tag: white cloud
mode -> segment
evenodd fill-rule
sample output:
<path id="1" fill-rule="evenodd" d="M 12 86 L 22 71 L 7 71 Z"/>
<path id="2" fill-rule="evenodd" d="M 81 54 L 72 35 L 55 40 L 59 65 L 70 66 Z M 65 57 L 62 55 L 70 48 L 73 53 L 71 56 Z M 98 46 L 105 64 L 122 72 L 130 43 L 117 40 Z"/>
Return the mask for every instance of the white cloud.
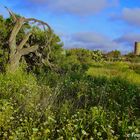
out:
<path id="1" fill-rule="evenodd" d="M 115 40 L 116 42 L 125 44 L 131 46 L 133 46 L 134 42 L 140 42 L 140 34 L 136 33 L 128 33 L 126 34 L 125 34 L 121 36 L 117 39 Z"/>
<path id="2" fill-rule="evenodd" d="M 67 11 L 68 13 L 72 13 L 82 15 L 100 12 L 101 11 L 108 6 L 107 0 L 88 0 L 84 1 L 78 0 L 72 0 L 68 1 L 64 0 L 56 0 L 58 1 L 54 3 L 50 3 L 50 5 L 49 6 L 54 9 L 63 12 Z"/>
<path id="3" fill-rule="evenodd" d="M 140 26 L 140 8 L 123 8 L 120 14 L 114 14 L 110 16 L 110 18 L 113 22 L 115 20 L 118 21 L 123 21 L 128 24 L 138 26 Z"/>
<path id="4" fill-rule="evenodd" d="M 122 12 L 122 19 L 127 22 L 132 24 L 139 25 L 140 27 L 140 8 L 134 8 L 132 9 L 128 8 L 124 8 Z"/>
<path id="5" fill-rule="evenodd" d="M 47 6 L 46 10 L 48 8 L 53 11 L 56 12 L 63 12 L 72 14 L 83 15 L 89 15 L 94 14 L 100 12 L 105 9 L 109 7 L 113 7 L 117 5 L 118 5 L 118 0 L 29 0 L 32 2 L 39 4 L 44 4 L 42 5 L 46 4 Z"/>
<path id="6" fill-rule="evenodd" d="M 65 40 L 64 39 L 65 47 L 68 48 L 85 48 L 90 49 L 92 50 L 97 49 L 105 51 L 116 50 L 114 49 L 123 50 L 123 45 L 121 43 L 117 42 L 114 40 L 113 40 L 109 37 L 105 35 L 99 33 L 93 32 L 79 32 L 74 34 L 73 35 L 72 33 L 71 38 L 69 38 Z"/>

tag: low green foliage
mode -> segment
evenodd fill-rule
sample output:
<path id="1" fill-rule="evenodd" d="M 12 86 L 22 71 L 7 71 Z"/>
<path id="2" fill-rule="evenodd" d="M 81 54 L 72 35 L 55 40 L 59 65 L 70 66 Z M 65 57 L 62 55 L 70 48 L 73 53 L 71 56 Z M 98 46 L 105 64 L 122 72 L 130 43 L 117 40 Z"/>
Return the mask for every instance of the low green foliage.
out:
<path id="1" fill-rule="evenodd" d="M 6 19 L 0 16 L 0 32 L 3 36 L 0 36 L 0 71 L 4 73 L 0 74 L 0 139 L 5 140 L 50 140 L 48 139 L 57 140 L 114 140 L 135 139 L 139 139 L 140 131 L 140 86 L 139 88 L 140 80 L 139 57 L 133 56 L 132 60 L 130 56 L 125 56 L 134 62 L 133 64 L 129 62 L 121 62 L 122 57 L 119 51 L 112 51 L 105 55 L 103 55 L 101 51 L 92 51 L 84 49 L 76 49 L 64 50 L 62 47 L 63 44 L 58 36 L 54 34 L 54 37 L 51 43 L 51 51 L 48 57 L 48 48 L 41 48 L 36 53 L 31 53 L 25 56 L 21 64 L 22 68 L 20 68 L 14 73 L 5 73 L 6 67 L 8 60 L 8 45 L 6 44 L 12 23 L 10 18 Z M 29 42 L 39 43 L 41 47 L 46 38 L 43 31 L 33 26 L 34 30 Z M 24 28 L 19 34 L 16 41 L 20 41 L 24 33 Z M 33 28 L 30 26 L 25 24 L 29 28 Z M 51 66 L 47 65 L 50 61 Z"/>
<path id="2" fill-rule="evenodd" d="M 91 66 L 93 67 L 90 67 L 86 73 L 89 75 L 96 76 L 96 77 L 100 76 L 104 76 L 109 78 L 116 77 L 122 77 L 123 79 L 127 79 L 129 81 L 133 83 L 140 84 L 139 65 L 131 63 L 119 62 L 110 63 L 106 62 L 107 63 L 96 63 L 98 64 Z"/>
<path id="3" fill-rule="evenodd" d="M 139 118 L 140 110 L 139 106 L 140 98 L 140 88 L 135 84 L 123 79 L 124 78 L 116 77 L 108 78 L 100 76 L 101 77 L 95 77 L 89 76 L 82 72 L 75 71 L 75 73 L 68 73 L 63 77 L 55 72 L 49 72 L 47 77 L 41 81 L 41 77 L 44 78 L 44 77 L 40 75 L 40 81 L 37 81 L 35 76 L 31 74 L 28 74 L 22 71 L 18 71 L 14 74 L 0 74 L 0 139 L 9 139 L 13 140 L 18 139 L 36 139 L 34 140 L 43 139 L 92 139 L 111 139 L 115 140 L 120 139 L 135 138 L 135 140 L 140 132 L 140 116 Z M 48 78 L 48 81 L 44 80 Z"/>

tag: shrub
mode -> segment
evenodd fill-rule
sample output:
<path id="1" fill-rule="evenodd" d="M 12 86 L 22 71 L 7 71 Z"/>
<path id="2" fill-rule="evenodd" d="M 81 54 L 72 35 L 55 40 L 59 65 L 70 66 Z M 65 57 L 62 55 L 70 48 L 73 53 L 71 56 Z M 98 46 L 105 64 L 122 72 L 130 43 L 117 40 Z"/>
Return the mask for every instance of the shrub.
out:
<path id="1" fill-rule="evenodd" d="M 37 81 L 34 75 L 26 73 L 22 71 L 18 71 L 14 74 L 10 74 L 0 75 L 0 138 L 3 139 L 72 139 L 115 139 L 119 139 L 136 138 L 140 130 L 139 118 L 140 110 L 139 106 L 140 96 L 140 90 L 139 86 L 119 77 L 113 77 L 109 78 L 101 76 L 99 77 L 89 76 L 79 71 L 74 73 L 70 72 L 66 74 L 62 78 L 57 72 L 54 76 L 53 72 L 41 82 L 41 76 L 39 81 Z M 55 86 L 52 85 L 56 78 Z M 48 81 L 44 81 L 47 79 L 48 77 Z M 52 75 L 55 77 L 50 76 Z"/>

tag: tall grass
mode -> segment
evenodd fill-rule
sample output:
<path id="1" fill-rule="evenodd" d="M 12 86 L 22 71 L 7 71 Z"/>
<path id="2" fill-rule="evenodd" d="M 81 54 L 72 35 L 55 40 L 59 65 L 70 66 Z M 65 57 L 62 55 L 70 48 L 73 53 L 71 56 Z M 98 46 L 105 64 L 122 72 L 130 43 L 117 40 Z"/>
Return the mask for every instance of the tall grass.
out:
<path id="1" fill-rule="evenodd" d="M 96 139 L 94 140 L 103 139 L 101 140 L 107 139 L 111 140 L 136 138 L 140 131 L 140 116 L 139 118 L 140 110 L 139 104 L 140 100 L 140 90 L 139 85 L 132 82 L 121 77 L 112 76 L 108 77 L 104 75 L 94 75 L 90 76 L 81 72 L 67 73 L 62 79 L 57 75 L 54 74 L 54 77 L 48 76 L 46 82 L 44 77 L 42 82 L 38 81 L 34 75 L 28 73 L 28 74 L 22 71 L 18 71 L 17 73 L 13 74 L 0 75 L 0 139 L 9 139 L 13 140 L 18 139 L 30 139 L 37 140 L 60 139 L 58 140 L 73 139 L 75 140 L 80 139 Z M 96 69 L 101 69 L 106 64 L 95 64 L 97 65 Z M 108 66 L 111 71 L 116 65 L 114 66 Z M 121 64 L 121 74 L 124 70 Z M 116 69 L 119 67 L 117 65 Z M 56 79 L 58 77 L 61 79 Z M 55 86 L 52 84 L 55 83 Z"/>
<path id="2" fill-rule="evenodd" d="M 113 62 L 115 63 L 110 63 L 98 64 L 98 63 L 95 65 L 94 65 L 88 69 L 87 74 L 93 76 L 104 76 L 108 78 L 115 77 L 122 77 L 120 78 L 125 79 L 131 82 L 136 84 L 140 84 L 140 74 L 137 73 L 139 72 L 135 72 L 132 68 L 131 70 L 131 64 L 129 64 L 122 62 L 115 62 L 117 63 Z"/>

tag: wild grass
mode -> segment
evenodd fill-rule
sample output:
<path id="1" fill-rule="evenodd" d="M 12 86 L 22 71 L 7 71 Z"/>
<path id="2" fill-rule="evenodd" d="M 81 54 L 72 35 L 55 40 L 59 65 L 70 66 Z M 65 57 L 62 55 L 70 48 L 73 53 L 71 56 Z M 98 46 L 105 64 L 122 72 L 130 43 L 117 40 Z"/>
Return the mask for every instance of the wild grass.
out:
<path id="1" fill-rule="evenodd" d="M 112 63 L 96 63 L 91 66 L 86 73 L 88 74 L 86 75 L 97 76 L 95 77 L 102 76 L 109 78 L 116 77 L 122 77 L 120 78 L 125 79 L 131 82 L 136 84 L 140 84 L 140 77 L 139 70 L 138 68 L 136 73 L 136 70 L 131 68 L 133 66 L 134 68 L 134 64 L 128 63 L 130 64 L 123 62 L 114 62 Z"/>
<path id="2" fill-rule="evenodd" d="M 104 63 L 94 63 L 87 73 L 87 74 L 82 71 L 71 72 L 61 76 L 58 74 L 52 72 L 47 74 L 43 78 L 42 75 L 38 81 L 34 74 L 19 71 L 14 74 L 0 74 L 0 139 L 5 139 L 12 140 L 19 139 L 46 140 L 51 139 L 66 140 L 75 140 L 79 139 L 82 140 L 86 139 L 105 140 L 133 139 L 137 139 L 137 136 L 140 132 L 140 108 L 139 104 L 140 100 L 140 90 L 139 85 L 134 84 L 140 82 L 135 80 L 133 83 L 129 71 L 136 77 L 138 74 L 131 70 L 127 64 L 119 63 L 112 64 Z M 129 76 L 129 80 L 125 79 L 126 76 Z"/>

